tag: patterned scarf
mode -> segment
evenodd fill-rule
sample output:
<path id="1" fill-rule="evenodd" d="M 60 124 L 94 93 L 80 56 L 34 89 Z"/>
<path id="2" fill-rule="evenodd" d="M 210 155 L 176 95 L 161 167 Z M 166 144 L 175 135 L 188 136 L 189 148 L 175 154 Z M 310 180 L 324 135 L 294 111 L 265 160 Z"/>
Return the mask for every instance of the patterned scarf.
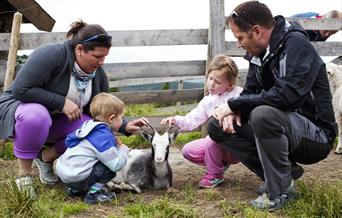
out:
<path id="1" fill-rule="evenodd" d="M 85 94 L 85 91 L 88 85 L 89 81 L 93 79 L 95 77 L 96 73 L 96 71 L 90 74 L 85 73 L 79 66 L 76 61 L 72 70 L 72 76 L 73 76 L 75 80 L 75 84 L 78 91 L 83 95 Z"/>

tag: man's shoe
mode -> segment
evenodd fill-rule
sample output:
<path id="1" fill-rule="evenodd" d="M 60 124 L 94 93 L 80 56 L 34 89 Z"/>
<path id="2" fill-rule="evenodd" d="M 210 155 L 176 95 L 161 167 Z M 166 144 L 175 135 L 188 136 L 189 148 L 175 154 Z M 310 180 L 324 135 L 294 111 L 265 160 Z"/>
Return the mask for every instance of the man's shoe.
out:
<path id="1" fill-rule="evenodd" d="M 36 198 L 36 195 L 34 190 L 32 177 L 29 175 L 25 175 L 27 176 L 23 176 L 16 179 L 15 181 L 19 191 L 24 192 L 33 199 Z"/>
<path id="2" fill-rule="evenodd" d="M 59 182 L 59 180 L 58 176 L 54 174 L 53 167 L 53 163 L 51 163 L 43 162 L 41 159 L 37 158 L 33 161 L 37 167 L 39 171 L 39 175 L 40 181 L 44 184 L 50 185 L 55 184 Z"/>
<path id="3" fill-rule="evenodd" d="M 90 204 L 94 204 L 98 203 L 109 202 L 116 198 L 116 196 L 114 192 L 105 192 L 104 190 L 100 190 L 93 193 L 88 192 L 84 198 L 84 202 Z"/>
<path id="4" fill-rule="evenodd" d="M 293 179 L 290 185 L 287 189 L 286 191 L 282 192 L 279 196 L 272 200 L 269 199 L 268 194 L 264 192 L 264 193 L 257 198 L 253 200 L 250 202 L 251 206 L 257 209 L 263 210 L 274 211 L 281 209 L 285 204 L 294 199 L 294 184 Z"/>

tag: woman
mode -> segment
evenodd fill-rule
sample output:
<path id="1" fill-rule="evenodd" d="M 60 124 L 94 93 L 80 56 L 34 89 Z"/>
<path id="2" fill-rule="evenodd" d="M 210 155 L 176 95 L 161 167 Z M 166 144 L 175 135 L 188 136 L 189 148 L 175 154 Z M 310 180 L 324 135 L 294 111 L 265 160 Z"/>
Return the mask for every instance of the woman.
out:
<path id="1" fill-rule="evenodd" d="M 19 72 L 11 87 L 0 97 L 0 139 L 14 137 L 14 153 L 19 161 L 19 176 L 15 181 L 20 190 L 28 190 L 31 196 L 35 195 L 32 187 L 31 168 L 33 160 L 38 169 L 41 182 L 45 184 L 53 184 L 60 181 L 53 171 L 53 161 L 64 152 L 66 148 L 64 142 L 66 135 L 76 130 L 86 120 L 90 119 L 89 112 L 89 105 L 91 100 L 97 93 L 109 91 L 108 81 L 102 66 L 111 46 L 111 36 L 98 24 L 89 25 L 81 21 L 75 21 L 66 35 L 70 39 L 63 44 L 49 44 L 36 49 Z M 119 131 L 127 135 L 136 131 L 148 122 L 145 117 L 131 122 L 123 122 Z"/>

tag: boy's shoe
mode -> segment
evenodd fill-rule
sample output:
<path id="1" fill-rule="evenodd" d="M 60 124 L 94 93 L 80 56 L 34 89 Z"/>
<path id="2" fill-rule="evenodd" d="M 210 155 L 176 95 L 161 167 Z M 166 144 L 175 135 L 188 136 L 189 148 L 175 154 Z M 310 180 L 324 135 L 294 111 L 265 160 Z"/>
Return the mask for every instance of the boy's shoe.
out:
<path id="1" fill-rule="evenodd" d="M 115 193 L 113 192 L 105 192 L 104 190 L 100 190 L 93 193 L 88 192 L 84 198 L 84 202 L 89 204 L 93 204 L 107 202 L 111 201 L 116 198 Z"/>
<path id="2" fill-rule="evenodd" d="M 224 182 L 224 178 L 216 178 L 211 176 L 207 174 L 200 180 L 202 181 L 199 181 L 198 186 L 202 188 L 212 188 L 217 186 L 223 183 Z"/>
<path id="3" fill-rule="evenodd" d="M 69 187 L 67 189 L 68 196 L 72 198 L 80 197 L 84 197 L 85 196 L 85 192 L 83 191 L 77 191 Z"/>
<path id="4" fill-rule="evenodd" d="M 27 193 L 27 195 L 31 197 L 32 198 L 36 198 L 36 195 L 34 190 L 32 177 L 29 175 L 25 175 L 27 176 L 23 176 L 16 179 L 15 181 L 19 191 Z"/>
<path id="5" fill-rule="evenodd" d="M 279 196 L 272 200 L 269 199 L 268 194 L 264 192 L 264 193 L 257 198 L 253 200 L 250 202 L 251 206 L 257 209 L 263 210 L 274 211 L 281 209 L 285 204 L 294 199 L 294 184 L 293 179 L 290 185 L 287 189 L 286 191 L 282 192 Z"/>
<path id="6" fill-rule="evenodd" d="M 44 184 L 50 185 L 55 184 L 59 182 L 59 180 L 58 176 L 54 174 L 53 167 L 53 163 L 43 162 L 41 159 L 37 158 L 33 160 L 35 161 L 34 162 L 37 167 L 39 171 L 39 175 L 40 181 Z"/>

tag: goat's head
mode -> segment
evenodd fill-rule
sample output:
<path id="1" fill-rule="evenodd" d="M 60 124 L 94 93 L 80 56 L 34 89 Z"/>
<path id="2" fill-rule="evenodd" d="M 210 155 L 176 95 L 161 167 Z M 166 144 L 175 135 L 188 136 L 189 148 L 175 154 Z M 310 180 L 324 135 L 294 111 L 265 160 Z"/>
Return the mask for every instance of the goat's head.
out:
<path id="1" fill-rule="evenodd" d="M 332 93 L 333 93 L 341 86 L 342 82 L 342 65 L 335 64 L 331 62 L 330 62 L 326 64 L 326 67 L 328 75 L 329 82 L 331 89 Z"/>
<path id="2" fill-rule="evenodd" d="M 156 128 L 155 128 L 150 125 L 149 126 L 145 126 L 141 128 L 141 133 L 144 138 L 151 143 L 152 147 L 152 154 L 155 162 L 159 163 L 163 162 L 168 159 L 169 149 L 169 147 L 173 141 L 177 136 L 179 132 L 179 128 L 175 126 L 162 125 Z"/>

